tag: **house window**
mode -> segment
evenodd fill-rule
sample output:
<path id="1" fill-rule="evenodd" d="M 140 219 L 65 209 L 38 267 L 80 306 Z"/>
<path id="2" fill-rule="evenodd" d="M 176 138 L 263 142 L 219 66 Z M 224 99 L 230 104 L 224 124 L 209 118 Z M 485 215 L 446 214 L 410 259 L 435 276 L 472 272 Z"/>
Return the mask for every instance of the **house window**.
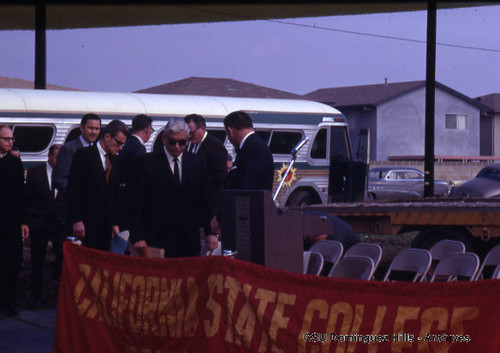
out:
<path id="1" fill-rule="evenodd" d="M 445 129 L 466 130 L 467 128 L 467 115 L 463 114 L 446 114 L 445 119 Z"/>

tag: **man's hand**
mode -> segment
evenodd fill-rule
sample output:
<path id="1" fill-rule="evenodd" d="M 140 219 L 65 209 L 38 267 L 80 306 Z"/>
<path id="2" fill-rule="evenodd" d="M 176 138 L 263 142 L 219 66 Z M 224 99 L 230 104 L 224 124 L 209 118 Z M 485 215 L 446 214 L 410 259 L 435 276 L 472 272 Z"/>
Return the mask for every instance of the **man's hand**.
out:
<path id="1" fill-rule="evenodd" d="M 85 227 L 82 221 L 78 221 L 73 224 L 73 236 L 83 238 L 85 237 Z"/>
<path id="2" fill-rule="evenodd" d="M 205 237 L 205 251 L 212 251 L 216 249 L 218 245 L 218 240 L 217 236 L 213 235 L 209 235 Z"/>
<path id="3" fill-rule="evenodd" d="M 22 223 L 21 228 L 22 239 L 25 240 L 29 237 L 29 229 L 28 225 L 24 224 L 23 225 Z"/>
<path id="4" fill-rule="evenodd" d="M 112 232 L 111 236 L 112 238 L 119 233 L 120 233 L 119 227 L 118 225 L 114 225 L 113 227 L 112 225 Z"/>
<path id="5" fill-rule="evenodd" d="M 136 249 L 140 256 L 144 257 L 146 252 L 147 246 L 147 244 L 145 240 L 142 240 L 135 242 L 133 245 L 135 249 Z"/>

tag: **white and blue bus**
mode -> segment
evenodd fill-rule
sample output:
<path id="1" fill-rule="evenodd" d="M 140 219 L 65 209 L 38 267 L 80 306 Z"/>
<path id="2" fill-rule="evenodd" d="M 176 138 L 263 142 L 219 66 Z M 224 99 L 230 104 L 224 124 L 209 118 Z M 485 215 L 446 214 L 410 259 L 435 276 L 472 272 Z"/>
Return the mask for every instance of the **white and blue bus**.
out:
<path id="1" fill-rule="evenodd" d="M 223 141 L 230 154 L 234 156 L 234 149 L 226 138 L 223 122 L 224 117 L 231 112 L 242 109 L 252 117 L 256 132 L 269 146 L 273 154 L 275 165 L 275 190 L 290 159 L 290 153 L 294 146 L 306 136 L 310 139 L 297 154 L 295 163 L 277 198 L 277 204 L 284 206 L 295 206 L 314 203 L 323 204 L 328 202 L 329 181 L 331 160 L 349 161 L 353 159 L 346 120 L 341 112 L 325 104 L 303 100 L 242 98 L 202 96 L 122 93 L 9 89 L 0 89 L 0 123 L 11 126 L 25 166 L 46 160 L 49 147 L 55 143 L 64 143 L 78 136 L 80 119 L 85 113 L 95 113 L 101 117 L 103 125 L 114 119 L 120 119 L 130 126 L 132 118 L 138 114 L 146 114 L 153 118 L 153 127 L 155 131 L 146 145 L 147 150 L 151 151 L 155 145 L 161 144 L 161 133 L 167 121 L 173 117 L 182 117 L 194 113 L 200 114 L 207 119 L 207 131 Z"/>

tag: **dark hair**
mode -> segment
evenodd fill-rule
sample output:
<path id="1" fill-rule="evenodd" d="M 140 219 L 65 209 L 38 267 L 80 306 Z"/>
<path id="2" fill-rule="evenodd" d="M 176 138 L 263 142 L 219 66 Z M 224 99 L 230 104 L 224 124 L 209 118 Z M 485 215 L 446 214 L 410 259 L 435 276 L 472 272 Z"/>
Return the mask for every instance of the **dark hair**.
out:
<path id="1" fill-rule="evenodd" d="M 252 120 L 248 114 L 246 112 L 242 111 L 236 111 L 227 115 L 224 120 L 224 125 L 226 129 L 229 127 L 239 130 L 250 128 L 253 128 L 253 125 Z"/>
<path id="2" fill-rule="evenodd" d="M 55 150 L 58 149 L 60 149 L 62 146 L 62 144 L 54 144 L 50 146 L 48 153 L 49 155 L 53 155 Z"/>
<path id="3" fill-rule="evenodd" d="M 109 134 L 113 137 L 114 137 L 120 132 L 121 132 L 126 136 L 128 136 L 129 132 L 127 126 L 122 121 L 118 120 L 113 120 L 108 124 L 106 125 L 102 132 L 102 136 L 106 135 L 104 134 Z"/>
<path id="4" fill-rule="evenodd" d="M 189 114 L 191 115 L 187 115 L 184 119 L 185 122 L 189 124 L 192 121 L 195 125 L 197 129 L 202 128 L 206 128 L 206 122 L 204 117 L 198 114 Z"/>
<path id="5" fill-rule="evenodd" d="M 145 129 L 152 125 L 152 118 L 144 114 L 139 114 L 134 117 L 132 121 L 132 132 L 140 131 Z"/>
<path id="6" fill-rule="evenodd" d="M 82 118 L 80 124 L 82 127 L 85 126 L 87 121 L 90 120 L 98 120 L 100 124 L 102 123 L 100 117 L 97 115 L 93 113 L 86 113 Z"/>

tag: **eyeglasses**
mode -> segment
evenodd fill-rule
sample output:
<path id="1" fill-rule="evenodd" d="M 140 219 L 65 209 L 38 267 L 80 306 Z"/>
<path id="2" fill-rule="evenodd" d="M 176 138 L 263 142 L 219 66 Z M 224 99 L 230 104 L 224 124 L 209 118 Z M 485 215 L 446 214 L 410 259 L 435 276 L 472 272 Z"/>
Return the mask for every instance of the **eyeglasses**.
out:
<path id="1" fill-rule="evenodd" d="M 169 145 L 174 146 L 177 144 L 182 147 L 183 145 L 184 147 L 187 143 L 187 140 L 179 140 L 168 138 L 167 140 Z"/>
<path id="2" fill-rule="evenodd" d="M 190 136 L 195 135 L 193 134 L 201 128 L 197 128 L 194 130 L 189 132 L 189 134 Z"/>
<path id="3" fill-rule="evenodd" d="M 15 138 L 13 137 L 6 137 L 0 136 L 0 140 L 1 139 L 7 142 L 9 142 L 10 141 L 14 143 L 15 142 Z"/>
<path id="4" fill-rule="evenodd" d="M 120 147 L 124 145 L 125 143 L 126 142 L 122 142 L 117 139 L 113 136 L 112 137 L 118 145 Z"/>

